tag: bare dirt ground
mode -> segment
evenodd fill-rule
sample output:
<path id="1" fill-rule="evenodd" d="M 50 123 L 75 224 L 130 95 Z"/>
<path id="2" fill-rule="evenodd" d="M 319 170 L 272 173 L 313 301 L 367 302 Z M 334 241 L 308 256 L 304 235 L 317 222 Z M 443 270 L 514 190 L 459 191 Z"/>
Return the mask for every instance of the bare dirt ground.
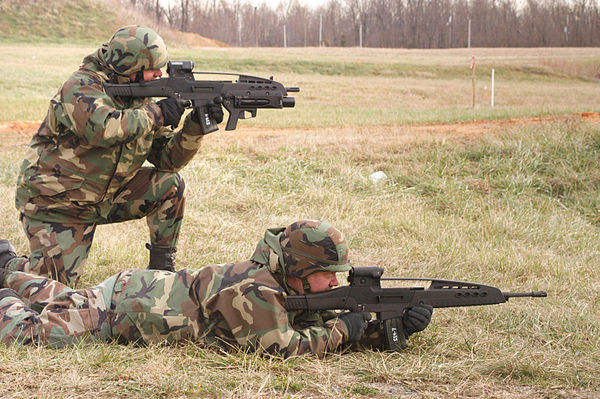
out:
<path id="1" fill-rule="evenodd" d="M 571 119 L 578 119 L 585 122 L 600 123 L 600 113 L 594 112 L 586 112 L 575 114 L 556 116 L 548 116 L 515 118 L 500 120 L 473 121 L 456 123 L 440 123 L 394 126 L 372 126 L 353 128 L 321 128 L 303 129 L 299 128 L 283 129 L 248 128 L 239 125 L 236 134 L 225 134 L 208 136 L 210 142 L 216 145 L 227 145 L 233 139 L 237 141 L 259 141 L 263 144 L 277 146 L 286 142 L 295 141 L 301 136 L 305 141 L 318 136 L 321 145 L 323 140 L 338 141 L 340 136 L 344 136 L 345 140 L 350 136 L 361 137 L 369 136 L 370 141 L 375 140 L 380 144 L 384 142 L 406 142 L 466 138 L 472 138 L 504 128 L 524 126 L 563 121 Z M 39 127 L 41 121 L 0 121 L 0 147 L 26 145 Z"/>

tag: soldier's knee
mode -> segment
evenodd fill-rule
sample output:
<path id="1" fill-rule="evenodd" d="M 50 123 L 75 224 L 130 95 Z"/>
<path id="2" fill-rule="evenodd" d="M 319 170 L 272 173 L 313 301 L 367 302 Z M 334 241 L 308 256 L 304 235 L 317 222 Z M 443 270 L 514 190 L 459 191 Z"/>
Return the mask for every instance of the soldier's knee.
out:
<path id="1" fill-rule="evenodd" d="M 184 180 L 179 173 L 175 173 L 176 184 L 178 191 L 179 192 L 183 193 L 185 190 L 185 182 Z"/>
<path id="2" fill-rule="evenodd" d="M 171 180 L 174 193 L 174 197 L 180 200 L 184 198 L 185 188 L 185 182 L 184 180 L 179 173 L 172 173 Z"/>
<path id="3" fill-rule="evenodd" d="M 179 173 L 175 172 L 158 172 L 156 183 L 159 187 L 163 188 L 163 190 L 168 189 L 166 190 L 171 190 L 175 187 L 175 191 L 182 193 L 185 189 L 185 184 L 184 180 Z"/>
<path id="4" fill-rule="evenodd" d="M 182 177 L 177 172 L 156 172 L 156 176 L 153 180 L 153 186 L 148 188 L 155 197 L 156 205 L 161 208 L 168 207 L 181 207 L 185 202 L 185 183 Z"/>

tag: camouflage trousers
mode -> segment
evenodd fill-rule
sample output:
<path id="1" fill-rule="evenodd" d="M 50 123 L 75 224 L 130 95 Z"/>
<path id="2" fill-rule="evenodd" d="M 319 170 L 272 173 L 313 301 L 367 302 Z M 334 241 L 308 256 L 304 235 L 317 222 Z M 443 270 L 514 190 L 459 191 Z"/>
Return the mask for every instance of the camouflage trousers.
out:
<path id="1" fill-rule="evenodd" d="M 113 328 L 120 328 L 114 312 L 115 305 L 114 288 L 116 283 L 126 284 L 133 271 L 126 271 L 111 277 L 95 287 L 88 289 L 75 290 L 57 281 L 44 277 L 22 272 L 9 272 L 3 287 L 11 288 L 17 293 L 0 299 L 0 341 L 4 344 L 41 344 L 57 348 L 84 340 L 91 341 L 107 341 L 113 337 Z"/>
<path id="2" fill-rule="evenodd" d="M 93 288 L 76 290 L 49 278 L 27 273 L 0 270 L 0 281 L 4 279 L 0 293 L 0 343 L 7 345 L 16 344 L 39 344 L 54 347 L 61 347 L 84 340 L 88 342 L 111 341 L 122 343 L 170 343 L 192 339 L 197 342 L 202 328 L 198 321 L 198 307 L 188 293 L 193 276 L 186 270 L 175 272 L 156 270 L 127 270 L 114 275 Z"/>
<path id="3" fill-rule="evenodd" d="M 112 201 L 107 201 L 97 205 L 97 216 L 92 223 L 67 223 L 45 222 L 21 214 L 21 222 L 30 244 L 30 259 L 14 259 L 6 266 L 8 270 L 22 271 L 52 278 L 67 285 L 76 286 L 80 278 L 91 247 L 97 225 L 121 222 L 145 217 L 149 228 L 151 244 L 158 246 L 175 247 L 179 236 L 185 207 L 184 184 L 183 179 L 176 173 L 159 172 L 156 168 L 141 168 L 136 175 L 128 184 L 121 188 Z"/>

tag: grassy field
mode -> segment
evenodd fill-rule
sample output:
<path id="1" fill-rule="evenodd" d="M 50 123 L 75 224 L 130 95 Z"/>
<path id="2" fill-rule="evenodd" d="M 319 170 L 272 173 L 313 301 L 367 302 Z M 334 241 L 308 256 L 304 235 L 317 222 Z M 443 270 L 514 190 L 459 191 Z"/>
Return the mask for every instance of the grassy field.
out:
<path id="1" fill-rule="evenodd" d="M 145 347 L 85 344 L 62 350 L 28 347 L 0 348 L 0 397 L 98 397 L 163 398 L 167 397 L 484 398 L 594 398 L 600 396 L 600 270 L 600 237 L 599 190 L 600 126 L 569 114 L 599 111 L 598 69 L 600 49 L 480 49 L 439 51 L 360 49 L 241 49 L 184 48 L 172 46 L 172 59 L 194 59 L 198 70 L 235 71 L 273 77 L 289 86 L 301 86 L 296 108 L 259 112 L 256 120 L 241 121 L 234 132 L 220 131 L 207 137 L 201 153 L 183 171 L 188 199 L 177 265 L 193 269 L 212 263 L 247 259 L 266 228 L 286 224 L 303 217 L 328 220 L 345 232 L 351 246 L 352 264 L 385 266 L 387 276 L 419 276 L 466 280 L 498 286 L 504 290 L 548 290 L 548 299 L 514 299 L 500 306 L 436 310 L 430 327 L 410 340 L 408 349 L 399 353 L 373 352 L 334 354 L 321 361 L 308 356 L 285 360 L 244 353 L 216 353 L 193 345 Z M 40 46 L 7 42 L 0 45 L 0 121 L 43 119 L 49 99 L 92 47 L 48 44 Z M 92 285 L 125 268 L 146 266 L 146 222 L 138 221 L 99 227 L 81 287 Z M 21 132 L 0 132 L 0 204 L 1 234 L 24 253 L 28 248 L 13 205 L 14 184 L 28 140 Z M 456 122 L 538 115 L 556 115 L 551 122 L 496 128 L 449 136 L 435 131 L 421 139 L 419 126 L 431 122 Z M 489 86 L 490 69 L 496 69 L 496 107 L 483 102 L 483 85 Z M 470 55 L 477 55 L 477 107 L 471 108 Z M 374 185 L 368 175 L 381 169 L 388 178 Z"/>
<path id="2" fill-rule="evenodd" d="M 290 112 L 262 112 L 257 120 L 244 122 L 245 126 L 270 127 L 348 127 L 381 125 L 396 126 L 412 123 L 506 118 L 529 115 L 560 114 L 596 110 L 600 99 L 598 84 L 600 77 L 600 49 L 476 49 L 436 50 L 332 49 L 325 48 L 297 49 L 180 48 L 172 47 L 171 59 L 192 59 L 198 71 L 236 72 L 274 78 L 288 86 L 300 86 L 296 109 Z M 79 64 L 84 56 L 94 51 L 93 47 L 14 45 L 0 43 L 0 54 L 4 77 L 0 83 L 0 120 L 42 120 L 50 97 Z M 476 108 L 472 108 L 472 91 L 470 63 L 472 54 L 476 56 L 477 67 Z M 495 107 L 490 107 L 491 69 L 495 70 Z"/>

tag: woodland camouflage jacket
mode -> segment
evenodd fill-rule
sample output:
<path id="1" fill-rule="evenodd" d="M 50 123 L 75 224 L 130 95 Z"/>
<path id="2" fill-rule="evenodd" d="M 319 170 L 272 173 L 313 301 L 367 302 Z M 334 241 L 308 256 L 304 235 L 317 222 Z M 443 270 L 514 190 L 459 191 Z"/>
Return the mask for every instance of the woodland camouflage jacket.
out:
<path id="1" fill-rule="evenodd" d="M 343 322 L 339 321 L 333 312 L 288 312 L 284 307 L 286 293 L 267 267 L 250 261 L 240 263 L 208 266 L 196 272 L 182 270 L 175 273 L 147 270 L 124 272 L 117 277 L 112 296 L 112 305 L 114 311 L 111 336 L 121 342 L 143 341 L 148 343 L 171 342 L 187 339 L 226 347 L 240 347 L 262 352 L 281 354 L 285 357 L 307 353 L 323 356 L 347 341 L 348 331 Z"/>
<path id="2" fill-rule="evenodd" d="M 199 125 L 186 118 L 183 128 L 178 132 L 162 127 L 163 117 L 157 104 L 146 100 L 135 100 L 127 104 L 112 99 L 104 92 L 102 83 L 110 80 L 103 65 L 104 45 L 94 53 L 84 58 L 82 66 L 65 82 L 51 101 L 46 118 L 32 139 L 21 168 L 17 183 L 16 202 L 17 209 L 30 217 L 50 222 L 68 222 L 79 223 L 94 222 L 101 208 L 94 206 L 112 200 L 119 189 L 129 181 L 147 159 L 161 171 L 177 171 L 187 164 L 198 150 L 202 136 Z"/>

